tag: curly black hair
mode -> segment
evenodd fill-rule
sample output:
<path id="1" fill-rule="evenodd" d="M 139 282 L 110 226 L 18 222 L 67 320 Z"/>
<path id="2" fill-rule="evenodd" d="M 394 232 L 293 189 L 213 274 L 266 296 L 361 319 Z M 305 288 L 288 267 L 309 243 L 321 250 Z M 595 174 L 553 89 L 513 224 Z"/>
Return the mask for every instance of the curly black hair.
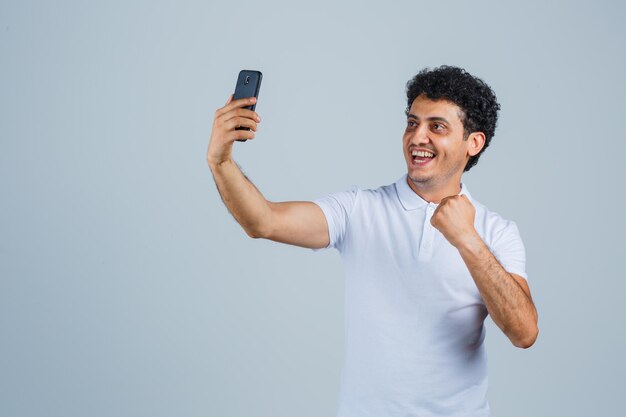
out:
<path id="1" fill-rule="evenodd" d="M 481 154 L 485 151 L 494 135 L 500 106 L 492 89 L 482 80 L 468 73 L 464 69 L 452 66 L 443 65 L 434 69 L 424 68 L 406 84 L 407 104 L 405 113 L 408 117 L 411 106 L 415 98 L 423 94 L 428 98 L 432 100 L 444 99 L 457 105 L 463 112 L 461 119 L 464 129 L 464 141 L 473 132 L 483 132 L 486 138 L 484 146 L 477 155 L 470 157 L 463 171 L 468 171 L 476 164 Z"/>

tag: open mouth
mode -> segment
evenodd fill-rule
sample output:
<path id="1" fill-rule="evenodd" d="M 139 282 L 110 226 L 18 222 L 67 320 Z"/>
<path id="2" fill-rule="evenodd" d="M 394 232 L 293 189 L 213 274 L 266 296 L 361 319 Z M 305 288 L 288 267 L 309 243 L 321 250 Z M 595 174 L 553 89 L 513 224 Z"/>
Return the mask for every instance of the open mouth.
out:
<path id="1" fill-rule="evenodd" d="M 435 154 L 430 152 L 413 150 L 411 153 L 412 160 L 411 165 L 416 166 L 424 166 L 428 164 L 437 157 Z"/>

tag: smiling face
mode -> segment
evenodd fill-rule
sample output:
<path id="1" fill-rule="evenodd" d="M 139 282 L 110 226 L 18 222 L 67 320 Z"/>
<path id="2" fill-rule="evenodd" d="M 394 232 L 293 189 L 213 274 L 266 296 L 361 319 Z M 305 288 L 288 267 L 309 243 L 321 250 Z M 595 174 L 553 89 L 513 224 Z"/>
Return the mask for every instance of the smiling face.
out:
<path id="1" fill-rule="evenodd" d="M 408 168 L 409 184 L 414 191 L 427 194 L 435 200 L 460 193 L 460 180 L 465 166 L 470 157 L 477 154 L 484 144 L 484 134 L 480 132 L 472 132 L 465 141 L 462 119 L 463 111 L 455 104 L 446 100 L 431 100 L 422 95 L 414 100 L 410 108 L 403 138 L 403 149 Z"/>

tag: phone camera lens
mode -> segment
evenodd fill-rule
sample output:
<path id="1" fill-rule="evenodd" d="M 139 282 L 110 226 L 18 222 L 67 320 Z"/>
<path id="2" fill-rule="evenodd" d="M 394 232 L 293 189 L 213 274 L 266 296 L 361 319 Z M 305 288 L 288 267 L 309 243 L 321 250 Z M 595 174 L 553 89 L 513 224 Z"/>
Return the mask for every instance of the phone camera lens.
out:
<path id="1" fill-rule="evenodd" d="M 244 84 L 248 84 L 250 80 L 250 76 L 246 76 L 244 83 Z"/>

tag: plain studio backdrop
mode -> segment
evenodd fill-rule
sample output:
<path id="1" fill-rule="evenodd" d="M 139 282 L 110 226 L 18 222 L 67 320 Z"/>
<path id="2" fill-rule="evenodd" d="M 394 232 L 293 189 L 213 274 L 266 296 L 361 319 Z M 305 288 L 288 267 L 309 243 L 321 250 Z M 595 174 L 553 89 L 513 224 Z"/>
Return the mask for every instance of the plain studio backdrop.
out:
<path id="1" fill-rule="evenodd" d="M 407 170 L 402 152 L 406 82 L 422 68 L 449 64 L 463 67 L 492 86 L 502 106 L 496 135 L 477 166 L 462 177 L 475 199 L 517 223 L 526 247 L 529 282 L 539 313 L 539 339 L 529 350 L 516 349 L 488 317 L 489 399 L 494 416 L 618 416 L 623 412 L 626 284 L 620 261 L 626 256 L 623 182 L 625 178 L 626 14 L 622 1 L 534 2 L 419 1 L 366 3 L 354 2 L 59 2 L 1 1 L 0 14 L 0 416 L 190 416 L 321 417 L 335 414 L 343 352 L 343 274 L 340 256 L 248 237 L 223 206 L 205 159 L 214 112 L 225 104 L 241 68 L 264 72 L 257 111 L 263 119 L 255 140 L 234 144 L 234 159 L 270 201 L 309 200 L 356 185 L 368 189 L 392 183 Z"/>

